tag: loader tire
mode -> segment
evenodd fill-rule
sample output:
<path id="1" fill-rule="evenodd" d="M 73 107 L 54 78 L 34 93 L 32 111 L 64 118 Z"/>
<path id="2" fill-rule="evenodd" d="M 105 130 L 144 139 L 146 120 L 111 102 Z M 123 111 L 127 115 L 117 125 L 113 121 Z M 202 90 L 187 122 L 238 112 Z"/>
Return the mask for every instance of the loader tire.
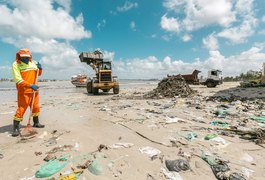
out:
<path id="1" fill-rule="evenodd" d="M 98 88 L 94 88 L 93 86 L 92 91 L 92 92 L 94 95 L 98 95 L 99 89 Z"/>
<path id="2" fill-rule="evenodd" d="M 90 80 L 87 84 L 87 91 L 88 93 L 92 93 L 92 82 Z"/>
<path id="3" fill-rule="evenodd" d="M 113 88 L 113 93 L 115 94 L 119 94 L 119 86 Z"/>

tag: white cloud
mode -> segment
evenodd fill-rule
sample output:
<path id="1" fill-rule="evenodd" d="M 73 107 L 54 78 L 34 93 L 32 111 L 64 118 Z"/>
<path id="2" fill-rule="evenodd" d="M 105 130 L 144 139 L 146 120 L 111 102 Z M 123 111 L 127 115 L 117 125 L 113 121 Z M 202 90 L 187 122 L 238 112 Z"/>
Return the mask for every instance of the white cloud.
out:
<path id="1" fill-rule="evenodd" d="M 218 39 L 217 39 L 215 34 L 214 33 L 210 35 L 205 38 L 203 38 L 203 42 L 204 46 L 210 50 L 215 50 L 219 49 L 219 46 Z"/>
<path id="2" fill-rule="evenodd" d="M 180 0 L 165 0 L 164 5 L 167 9 L 169 11 L 173 11 L 177 13 L 176 17 L 179 13 L 184 13 L 185 17 L 180 22 L 183 30 L 192 31 L 196 30 L 209 25 L 213 24 L 217 24 L 223 27 L 227 27 L 231 25 L 231 23 L 235 21 L 235 14 L 232 10 L 232 2 L 229 0 L 220 0 L 216 1 L 210 0 L 194 0 L 190 1 Z"/>
<path id="3" fill-rule="evenodd" d="M 3 42 L 13 45 L 18 48 L 29 48 L 34 56 L 37 52 L 42 57 L 36 60 L 41 62 L 45 70 L 43 77 L 56 78 L 67 78 L 76 73 L 84 72 L 86 68 L 85 64 L 80 63 L 78 52 L 71 45 L 69 40 L 77 40 L 91 37 L 91 32 L 87 30 L 83 27 L 83 15 L 81 14 L 74 18 L 69 13 L 71 9 L 71 0 L 49 0 L 43 1 L 23 0 L 17 1 L 14 0 L 8 1 L 8 5 L 2 4 L 0 6 L 0 10 L 1 14 L 0 19 L 0 37 Z"/>
<path id="4" fill-rule="evenodd" d="M 242 43 L 246 41 L 248 37 L 249 37 L 254 34 L 255 30 L 256 25 L 257 27 L 257 20 L 255 17 L 253 7 L 253 0 L 240 0 L 242 1 L 237 1 L 235 5 L 236 11 L 238 15 L 238 17 L 241 21 L 241 24 L 239 25 L 224 29 L 224 30 L 219 33 L 218 34 L 219 37 L 225 38 L 229 40 L 233 43 Z"/>
<path id="5" fill-rule="evenodd" d="M 192 62 L 189 63 L 182 60 L 173 60 L 171 57 L 167 56 L 163 59 L 160 60 L 154 56 L 150 56 L 144 59 L 137 58 L 124 60 L 114 61 L 115 65 L 114 73 L 120 75 L 118 76 L 123 79 L 126 78 L 160 78 L 164 77 L 168 74 L 191 73 L 195 69 L 201 70 L 203 75 L 207 74 L 208 70 L 213 69 L 219 69 L 223 71 L 223 76 L 233 76 L 238 75 L 243 72 L 247 72 L 249 70 L 260 70 L 264 61 L 265 57 L 265 53 L 262 53 L 263 49 L 259 47 L 253 47 L 237 55 L 233 56 L 226 57 L 217 50 L 213 50 L 209 51 L 209 57 L 203 61 L 197 58 Z"/>
<path id="6" fill-rule="evenodd" d="M 97 24 L 97 29 L 100 31 L 104 26 L 105 28 L 106 22 L 106 20 L 104 19 Z"/>
<path id="7" fill-rule="evenodd" d="M 138 3 L 134 2 L 136 3 L 129 2 L 131 1 L 126 1 L 124 5 L 120 7 L 121 6 L 117 7 L 117 11 L 120 12 L 124 12 L 128 11 L 133 8 L 137 8 L 138 7 Z"/>
<path id="8" fill-rule="evenodd" d="M 136 31 L 136 25 L 134 21 L 131 21 L 130 26 L 130 28 L 134 31 Z"/>
<path id="9" fill-rule="evenodd" d="M 167 15 L 165 15 L 161 17 L 161 21 L 160 23 L 162 28 L 166 30 L 166 31 L 173 32 L 174 32 L 178 33 L 180 29 L 180 27 L 179 23 L 177 19 L 173 17 L 169 18 L 165 16 Z"/>
<path id="10" fill-rule="evenodd" d="M 189 1 L 185 0 L 164 0 L 164 6 L 171 15 L 171 23 L 168 19 L 165 14 L 161 18 L 161 28 L 167 31 L 182 32 L 192 32 L 196 30 L 210 26 L 218 26 L 221 31 L 216 33 L 216 38 L 224 38 L 228 40 L 233 43 L 242 43 L 246 41 L 248 37 L 254 34 L 257 24 L 257 20 L 255 17 L 254 8 L 253 6 L 254 0 L 240 0 L 236 1 L 226 0 L 193 0 Z M 170 22 L 170 25 L 165 26 L 166 22 Z M 174 25 L 179 28 L 173 29 Z"/>
<path id="11" fill-rule="evenodd" d="M 12 1 L 8 2 L 15 8 L 10 8 L 10 6 L 4 5 L 0 5 L 0 10 L 1 14 L 0 19 L 0 37 L 14 36 L 18 35 L 25 36 L 35 36 L 44 39 L 57 38 L 61 39 L 74 40 L 91 37 L 91 31 L 86 31 L 82 25 L 83 21 L 83 17 L 81 13 L 74 19 L 67 11 L 62 8 L 54 9 L 52 0 L 43 1 L 23 0 L 19 1 Z"/>
<path id="12" fill-rule="evenodd" d="M 84 72 L 85 64 L 80 63 L 79 56 L 78 52 L 68 43 L 62 43 L 57 41 L 53 39 L 49 40 L 43 40 L 36 37 L 24 38 L 23 37 L 16 39 L 8 38 L 3 41 L 7 42 L 19 48 L 24 47 L 29 48 L 33 55 L 33 60 L 40 62 L 45 70 L 44 77 L 55 78 L 67 78 L 67 76 L 71 77 L 73 74 Z M 34 54 L 39 53 L 42 56 L 41 59 L 35 59 Z"/>
<path id="13" fill-rule="evenodd" d="M 168 10 L 175 11 L 179 11 L 178 7 L 184 5 L 185 3 L 185 1 L 183 0 L 165 0 L 164 4 L 163 2 L 164 8 L 165 6 Z"/>
<path id="14" fill-rule="evenodd" d="M 189 35 L 187 34 L 183 36 L 182 39 L 184 42 L 187 42 L 191 40 L 193 38 Z"/>

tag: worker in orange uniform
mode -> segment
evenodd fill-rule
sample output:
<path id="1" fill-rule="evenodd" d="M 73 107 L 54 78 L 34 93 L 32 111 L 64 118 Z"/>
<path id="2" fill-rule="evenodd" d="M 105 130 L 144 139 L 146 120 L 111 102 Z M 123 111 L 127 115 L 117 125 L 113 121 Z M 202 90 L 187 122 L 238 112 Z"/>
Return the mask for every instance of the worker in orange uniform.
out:
<path id="1" fill-rule="evenodd" d="M 36 80 L 37 76 L 37 71 L 39 77 L 42 73 L 42 67 L 40 63 L 37 63 L 33 62 L 31 52 L 27 49 L 20 49 L 16 54 L 16 61 L 14 62 L 12 67 L 14 83 L 15 81 L 18 94 L 17 92 L 17 97 L 18 107 L 16 113 L 14 117 L 13 126 L 13 131 L 12 136 L 17 136 L 20 134 L 19 129 L 19 123 L 23 120 L 23 116 L 28 107 L 33 103 L 33 107 L 32 111 L 33 121 L 34 122 L 33 127 L 40 128 L 44 128 L 44 125 L 40 124 L 39 121 L 39 115 L 40 111 L 39 102 L 39 93 L 38 91 L 39 87 L 37 84 Z M 33 96 L 33 91 L 35 91 L 35 97 L 34 102 L 32 102 Z"/>

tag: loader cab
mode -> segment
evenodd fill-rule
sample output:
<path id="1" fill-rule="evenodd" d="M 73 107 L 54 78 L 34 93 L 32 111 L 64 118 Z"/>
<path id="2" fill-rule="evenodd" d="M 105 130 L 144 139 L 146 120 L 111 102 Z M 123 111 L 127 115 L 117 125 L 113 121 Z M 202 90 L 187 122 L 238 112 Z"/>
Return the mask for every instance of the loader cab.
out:
<path id="1" fill-rule="evenodd" d="M 112 70 L 111 63 L 112 62 L 103 62 L 102 66 L 102 70 Z"/>

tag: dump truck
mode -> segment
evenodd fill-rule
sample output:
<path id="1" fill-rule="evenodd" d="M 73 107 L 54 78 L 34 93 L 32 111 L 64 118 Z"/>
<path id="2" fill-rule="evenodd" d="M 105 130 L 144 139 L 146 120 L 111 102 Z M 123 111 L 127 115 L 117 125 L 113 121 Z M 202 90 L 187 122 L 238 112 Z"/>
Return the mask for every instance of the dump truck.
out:
<path id="1" fill-rule="evenodd" d="M 185 80 L 187 84 L 191 84 L 198 85 L 200 84 L 199 80 L 198 75 L 201 71 L 195 69 L 192 73 L 193 74 L 185 74 L 181 75 Z"/>
<path id="2" fill-rule="evenodd" d="M 87 83 L 87 92 L 95 95 L 99 93 L 99 90 L 102 90 L 104 92 L 109 92 L 112 88 L 114 94 L 119 94 L 119 83 L 117 79 L 117 76 L 113 76 L 112 71 L 112 62 L 110 61 L 104 61 L 103 58 L 103 53 L 97 50 L 93 52 L 81 52 L 79 56 L 81 62 L 87 63 L 96 73 L 96 76 L 90 79 Z"/>
<path id="3" fill-rule="evenodd" d="M 200 85 L 206 85 L 208 88 L 215 87 L 220 84 L 222 84 L 222 79 L 221 74 L 223 73 L 219 70 L 213 69 L 208 71 L 208 75 L 207 78 L 205 78 L 201 77 L 199 80 L 198 75 L 201 71 L 195 69 L 192 73 L 193 74 L 186 74 L 180 75 L 185 79 L 186 83 L 196 85 L 202 84 Z"/>

